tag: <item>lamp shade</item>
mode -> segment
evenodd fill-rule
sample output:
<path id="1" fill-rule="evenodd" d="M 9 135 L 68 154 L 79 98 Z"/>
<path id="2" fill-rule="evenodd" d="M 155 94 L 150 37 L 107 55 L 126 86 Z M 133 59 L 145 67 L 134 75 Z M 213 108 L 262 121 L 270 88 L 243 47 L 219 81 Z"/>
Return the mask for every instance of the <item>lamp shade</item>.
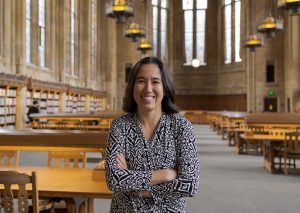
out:
<path id="1" fill-rule="evenodd" d="M 288 10 L 288 11 L 290 15 L 300 15 L 300 0 L 278 0 L 277 3 L 278 8 Z"/>
<path id="2" fill-rule="evenodd" d="M 146 54 L 147 51 L 152 49 L 152 45 L 146 38 L 142 38 L 140 44 L 139 42 L 138 47 L 137 49 L 139 50 L 144 54 Z"/>
<path id="3" fill-rule="evenodd" d="M 251 52 L 252 51 L 255 51 L 257 47 L 261 47 L 263 44 L 263 42 L 261 38 L 254 34 L 252 35 L 250 35 L 247 39 L 245 43 L 245 47 L 249 48 Z"/>
<path id="4" fill-rule="evenodd" d="M 259 25 L 257 30 L 258 32 L 266 34 L 269 37 L 274 37 L 276 32 L 283 30 L 283 24 L 282 20 L 275 19 L 274 17 L 270 16 L 269 16 L 264 19 L 263 24 Z"/>
<path id="5" fill-rule="evenodd" d="M 123 23 L 125 22 L 127 18 L 131 17 L 134 15 L 133 10 L 133 4 L 128 2 L 129 1 L 121 0 L 114 0 L 114 1 L 107 4 L 106 13 L 107 16 L 113 18 L 115 18 L 118 23 Z"/>
<path id="6" fill-rule="evenodd" d="M 142 37 L 145 37 L 145 33 L 146 34 L 144 29 L 143 29 L 137 24 L 133 22 L 133 23 L 130 24 L 129 28 L 125 30 L 125 36 L 129 38 L 132 38 L 130 39 L 134 42 L 140 41 L 138 40 Z"/>

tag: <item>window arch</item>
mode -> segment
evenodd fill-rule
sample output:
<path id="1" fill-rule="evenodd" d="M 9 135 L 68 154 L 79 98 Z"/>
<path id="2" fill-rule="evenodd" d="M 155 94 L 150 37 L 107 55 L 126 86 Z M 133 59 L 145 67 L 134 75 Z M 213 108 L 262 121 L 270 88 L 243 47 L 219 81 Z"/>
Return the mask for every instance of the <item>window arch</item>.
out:
<path id="1" fill-rule="evenodd" d="M 206 24 L 207 0 L 182 0 L 182 8 L 184 12 L 184 36 L 185 58 L 185 65 L 191 65 L 191 63 L 194 58 L 198 58 L 200 62 L 200 65 L 206 65 L 206 57 L 205 48 L 206 50 L 205 42 Z"/>

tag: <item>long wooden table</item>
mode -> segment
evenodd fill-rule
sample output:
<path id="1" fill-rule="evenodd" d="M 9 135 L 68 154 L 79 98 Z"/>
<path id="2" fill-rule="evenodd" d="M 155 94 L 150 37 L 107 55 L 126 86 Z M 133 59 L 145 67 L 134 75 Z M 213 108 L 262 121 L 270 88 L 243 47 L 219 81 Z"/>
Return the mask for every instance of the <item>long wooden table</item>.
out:
<path id="1" fill-rule="evenodd" d="M 255 134 L 251 135 L 247 134 L 241 134 L 240 137 L 245 140 L 248 141 L 257 141 L 257 143 L 262 143 L 263 147 L 264 153 L 263 152 L 264 158 L 263 165 L 266 170 L 271 173 L 276 173 L 280 172 L 275 166 L 275 160 L 276 154 L 275 156 L 275 151 L 281 148 L 283 144 L 284 140 L 284 136 L 282 135 L 275 135 L 259 134 Z"/>
<path id="2" fill-rule="evenodd" d="M 109 199 L 112 197 L 112 193 L 107 187 L 105 180 L 104 170 L 101 174 L 100 181 L 92 181 L 92 169 L 82 169 L 77 168 L 67 169 L 65 168 L 61 169 L 57 168 L 41 167 L 12 167 L 8 168 L 2 167 L 0 170 L 13 170 L 30 174 L 32 170 L 37 172 L 38 189 L 40 197 L 60 197 L 79 198 L 83 198 L 87 200 L 87 213 L 93 213 L 94 211 L 93 207 L 95 198 L 102 199 Z M 32 190 L 29 187 L 28 190 Z"/>
<path id="3" fill-rule="evenodd" d="M 34 130 L 29 129 L 27 130 L 20 130 L 0 129 L 0 146 L 24 146 L 47 147 L 66 147 L 95 148 L 100 148 L 105 149 L 107 144 L 108 136 L 108 132 L 106 131 L 96 132 L 92 131 L 70 130 L 40 130 L 42 129 Z"/>

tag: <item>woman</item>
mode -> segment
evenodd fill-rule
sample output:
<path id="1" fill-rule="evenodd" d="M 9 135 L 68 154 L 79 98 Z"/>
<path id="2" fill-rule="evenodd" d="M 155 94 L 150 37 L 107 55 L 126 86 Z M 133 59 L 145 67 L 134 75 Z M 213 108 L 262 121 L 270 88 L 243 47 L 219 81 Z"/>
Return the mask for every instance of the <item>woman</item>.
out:
<path id="1" fill-rule="evenodd" d="M 130 74 L 125 94 L 123 110 L 129 113 L 114 120 L 111 125 L 106 158 L 106 179 L 108 186 L 113 192 L 113 196 L 111 206 L 111 212 L 181 212 L 186 212 L 186 206 L 183 197 L 193 196 L 197 190 L 199 182 L 199 166 L 194 131 L 189 121 L 177 114 L 178 109 L 174 104 L 174 92 L 167 69 L 160 60 L 154 57 L 147 57 L 140 60 L 133 68 Z"/>

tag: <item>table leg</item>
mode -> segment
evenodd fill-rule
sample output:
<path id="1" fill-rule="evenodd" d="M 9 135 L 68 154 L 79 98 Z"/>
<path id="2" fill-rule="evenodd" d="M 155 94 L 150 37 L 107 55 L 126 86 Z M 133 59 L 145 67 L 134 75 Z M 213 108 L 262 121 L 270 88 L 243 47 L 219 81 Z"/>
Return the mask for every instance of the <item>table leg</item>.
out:
<path id="1" fill-rule="evenodd" d="M 92 198 L 88 198 L 87 203 L 87 207 L 88 211 L 86 212 L 90 213 L 93 213 L 94 211 L 94 199 Z"/>

